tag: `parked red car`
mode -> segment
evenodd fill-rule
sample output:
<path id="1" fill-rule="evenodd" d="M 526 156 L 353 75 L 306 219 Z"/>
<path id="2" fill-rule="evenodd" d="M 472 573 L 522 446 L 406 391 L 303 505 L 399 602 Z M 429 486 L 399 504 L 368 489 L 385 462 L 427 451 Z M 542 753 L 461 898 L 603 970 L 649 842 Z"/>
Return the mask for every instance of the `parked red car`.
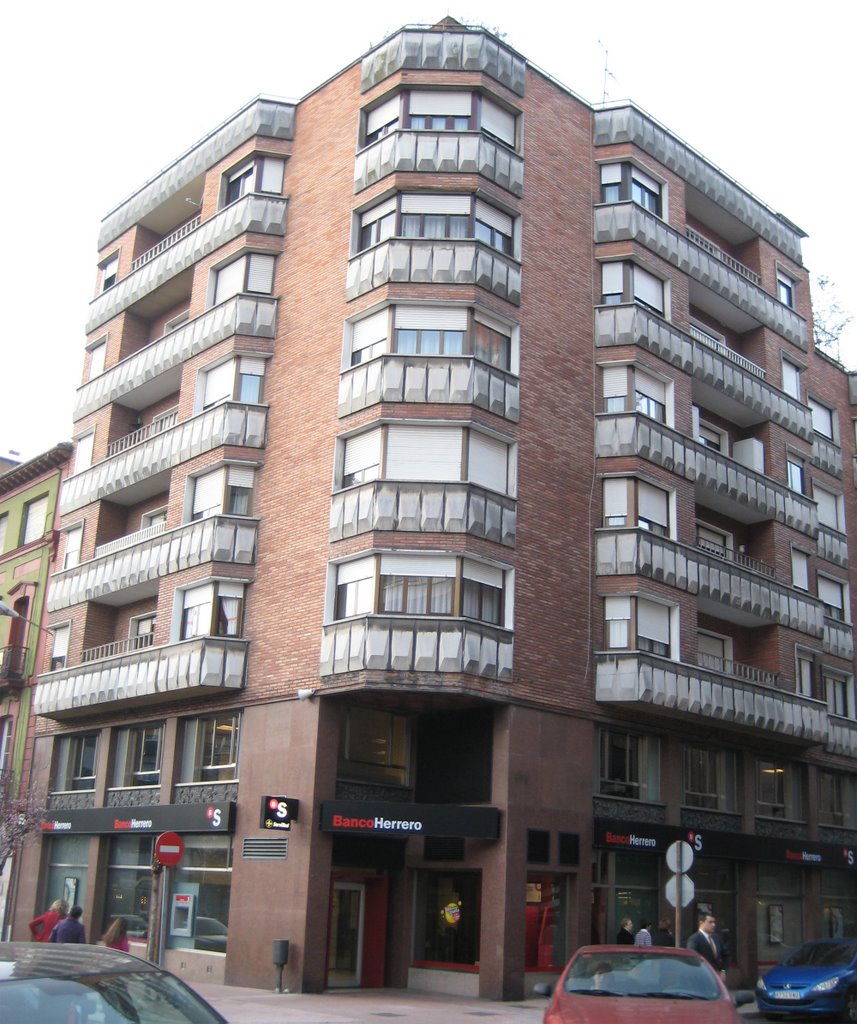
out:
<path id="1" fill-rule="evenodd" d="M 752 991 L 737 993 L 734 1002 L 721 978 L 697 953 L 688 950 L 656 947 L 604 946 L 580 947 L 566 966 L 554 989 L 543 1019 L 545 1024 L 666 1024 L 671 1021 L 680 1024 L 735 1024 L 741 1020 L 734 1006 L 754 1001 Z"/>

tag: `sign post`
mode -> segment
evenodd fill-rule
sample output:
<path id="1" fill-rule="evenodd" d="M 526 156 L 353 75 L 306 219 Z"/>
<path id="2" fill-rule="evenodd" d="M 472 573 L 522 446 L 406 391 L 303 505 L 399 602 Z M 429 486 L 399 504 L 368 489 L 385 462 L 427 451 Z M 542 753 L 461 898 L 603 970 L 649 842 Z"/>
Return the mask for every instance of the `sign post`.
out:
<path id="1" fill-rule="evenodd" d="M 675 841 L 668 848 L 666 852 L 666 862 L 670 870 L 676 873 L 668 879 L 665 889 L 665 896 L 668 902 L 675 907 L 674 940 L 676 947 L 680 946 L 681 909 L 691 903 L 695 895 L 695 885 L 684 873 L 692 866 L 694 856 L 692 847 L 686 841 Z"/>
<path id="2" fill-rule="evenodd" d="M 153 885 L 152 911 L 160 903 L 159 909 L 157 933 L 153 936 L 152 921 L 154 915 L 150 912 L 150 935 L 147 950 L 150 959 L 154 959 L 152 953 L 157 950 L 156 964 L 162 967 L 167 925 L 168 896 L 170 891 L 171 869 L 179 863 L 184 851 L 184 841 L 176 832 L 165 832 L 158 836 L 154 844 Z M 155 900 L 154 895 L 160 889 L 160 900 Z"/>

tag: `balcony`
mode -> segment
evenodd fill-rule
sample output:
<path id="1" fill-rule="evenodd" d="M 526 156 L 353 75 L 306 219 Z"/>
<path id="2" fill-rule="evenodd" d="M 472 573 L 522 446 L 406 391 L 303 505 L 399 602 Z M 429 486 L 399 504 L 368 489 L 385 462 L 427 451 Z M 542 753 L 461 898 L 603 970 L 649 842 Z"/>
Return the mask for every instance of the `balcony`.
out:
<path id="1" fill-rule="evenodd" d="M 767 382 L 764 370 L 726 346 L 712 344 L 713 340 L 691 327 L 691 334 L 686 334 L 653 313 L 635 304 L 596 307 L 596 346 L 604 347 L 634 344 L 657 356 L 673 366 L 693 374 L 693 393 L 696 403 L 741 426 L 748 426 L 770 420 L 802 438 L 809 439 L 812 435 L 811 413 L 807 407 Z"/>
<path id="2" fill-rule="evenodd" d="M 857 758 L 857 724 L 854 720 L 837 717 L 831 714 L 829 718 L 829 732 L 824 748 L 829 752 L 846 756 L 852 758 Z"/>
<path id="3" fill-rule="evenodd" d="M 154 246 L 132 261 L 132 272 L 136 271 L 196 229 L 201 224 L 201 217 L 197 215 L 184 223 L 178 228 L 162 239 Z"/>
<path id="4" fill-rule="evenodd" d="M 489 411 L 514 422 L 518 422 L 520 409 L 520 388 L 518 379 L 509 373 L 470 357 L 412 356 L 388 354 L 343 371 L 340 382 L 338 412 L 341 417 L 381 402 L 450 403 L 469 404 Z"/>
<path id="5" fill-rule="evenodd" d="M 162 525 L 137 532 L 100 547 L 93 559 L 57 573 L 52 577 L 48 603 L 49 611 L 59 611 L 87 600 L 115 606 L 125 605 L 157 594 L 159 580 L 169 575 L 209 562 L 249 565 L 255 561 L 257 522 L 243 518 L 217 515 L 178 527 L 165 533 Z"/>
<path id="6" fill-rule="evenodd" d="M 462 28 L 462 31 L 403 30 L 364 57 L 361 66 L 361 92 L 365 92 L 394 73 L 402 69 L 482 72 L 504 85 L 517 94 L 524 96 L 526 62 L 493 37 L 481 32 Z"/>
<path id="7" fill-rule="evenodd" d="M 817 467 L 839 478 L 843 476 L 843 464 L 841 448 L 830 440 L 816 433 L 813 437 L 812 446 L 812 464 Z"/>
<path id="8" fill-rule="evenodd" d="M 652 419 L 631 413 L 618 415 L 598 414 L 595 423 L 596 455 L 601 458 L 627 456 L 641 457 L 695 483 L 697 503 L 741 522 L 750 523 L 772 520 L 782 522 L 814 539 L 818 533 L 817 506 L 812 500 Z"/>
<path id="9" fill-rule="evenodd" d="M 829 527 L 819 524 L 819 529 L 817 541 L 817 549 L 820 557 L 844 568 L 848 568 L 848 545 L 846 535 Z"/>
<path id="10" fill-rule="evenodd" d="M 512 631 L 469 620 L 395 617 L 373 615 L 326 625 L 322 631 L 321 676 L 364 671 L 439 673 L 466 673 L 504 682 L 511 680 L 513 636 Z M 418 680 L 393 680 L 408 689 L 421 688 Z M 437 679 L 425 684 L 437 689 Z"/>
<path id="11" fill-rule="evenodd" d="M 23 683 L 25 679 L 27 652 L 27 646 L 11 645 L 0 649 L 0 684 L 6 684 L 12 686 Z"/>
<path id="12" fill-rule="evenodd" d="M 744 663 L 699 652 L 697 656 L 697 663 L 700 668 L 768 687 L 778 687 L 779 681 L 778 673 L 761 669 L 755 666 Z"/>
<path id="13" fill-rule="evenodd" d="M 119 656 L 128 653 L 140 651 L 153 646 L 153 634 L 149 633 L 130 637 L 84 650 L 81 653 L 81 663 L 85 664 Z"/>
<path id="14" fill-rule="evenodd" d="M 331 505 L 329 539 L 334 541 L 376 530 L 392 531 L 462 533 L 498 542 L 510 547 L 515 546 L 517 502 L 513 499 L 470 483 L 451 483 L 375 481 L 337 492 L 333 495 Z"/>
<path id="15" fill-rule="evenodd" d="M 346 289 L 346 299 L 351 300 L 385 284 L 404 283 L 459 284 L 476 285 L 519 306 L 521 297 L 521 264 L 515 260 L 477 241 L 392 239 L 381 243 L 351 258 L 348 265 Z"/>
<path id="16" fill-rule="evenodd" d="M 853 639 L 853 630 L 851 624 L 826 616 L 824 620 L 823 639 L 823 647 L 824 651 L 834 656 L 853 661 L 854 650 Z"/>
<path id="17" fill-rule="evenodd" d="M 170 230 L 161 223 L 166 209 L 167 223 L 178 224 L 187 217 L 188 207 L 184 200 L 190 187 L 204 179 L 205 172 L 254 136 L 291 140 L 293 136 L 295 104 L 256 98 L 201 140 L 112 211 L 103 221 L 98 240 L 99 251 L 140 221 L 146 226 L 153 216 L 160 222 L 153 230 Z M 170 210 L 175 211 L 170 218 Z"/>
<path id="18" fill-rule="evenodd" d="M 759 324 L 765 325 L 787 339 L 803 351 L 807 350 L 807 322 L 794 311 L 658 218 L 632 202 L 596 206 L 594 239 L 596 243 L 634 241 L 644 246 L 690 276 L 700 287 L 698 291 L 691 287 L 691 301 L 715 315 L 718 320 L 741 332 Z"/>
<path id="19" fill-rule="evenodd" d="M 684 233 L 688 239 L 711 255 L 716 259 L 755 285 L 761 286 L 761 277 L 749 268 L 725 252 L 718 246 L 702 235 L 687 226 Z"/>
<path id="20" fill-rule="evenodd" d="M 136 352 L 78 389 L 74 415 L 75 421 L 104 406 L 117 401 L 133 409 L 143 409 L 179 390 L 183 362 L 234 335 L 271 339 L 275 336 L 276 300 L 266 297 L 242 295 L 230 299 Z"/>
<path id="21" fill-rule="evenodd" d="M 751 628 L 771 622 L 820 638 L 825 629 L 824 606 L 819 600 L 737 564 L 724 560 L 698 548 L 693 548 L 643 530 L 599 530 L 596 539 L 596 574 L 600 576 L 637 575 L 661 582 L 685 592 L 698 595 L 698 611 Z"/>
<path id="22" fill-rule="evenodd" d="M 94 713 L 162 703 L 177 699 L 202 697 L 242 688 L 245 683 L 245 669 L 248 641 L 229 638 L 201 637 L 165 646 L 134 650 L 42 675 L 35 691 L 34 710 L 36 714 L 59 720 L 90 715 Z"/>
<path id="23" fill-rule="evenodd" d="M 174 408 L 161 414 L 149 424 L 139 428 L 108 444 L 107 451 L 107 459 L 117 455 L 157 435 L 174 426 L 178 419 L 178 407 Z"/>
<path id="24" fill-rule="evenodd" d="M 772 210 L 641 110 L 626 104 L 621 106 L 595 112 L 594 142 L 596 146 L 632 143 L 674 172 L 687 183 L 687 207 L 702 223 L 710 223 L 719 236 L 739 245 L 757 235 L 765 239 L 796 262 L 801 263 L 801 240 L 804 234 L 800 229 Z"/>
<path id="25" fill-rule="evenodd" d="M 284 236 L 287 204 L 285 199 L 250 194 L 225 208 L 149 262 L 119 281 L 91 302 L 86 328 L 87 333 L 96 330 L 99 326 L 145 298 L 208 255 L 232 240 L 248 232 L 278 236 Z"/>
<path id="26" fill-rule="evenodd" d="M 727 674 L 639 652 L 623 654 L 603 652 L 597 654 L 596 675 L 596 700 L 601 703 L 622 705 L 636 714 L 673 715 L 710 730 L 715 727 L 733 727 L 808 745 L 826 742 L 829 732 L 827 708 L 825 703 L 798 694 Z"/>
<path id="27" fill-rule="evenodd" d="M 400 172 L 465 173 L 480 175 L 518 196 L 522 196 L 524 161 L 518 154 L 478 132 L 454 132 L 394 131 L 358 153 L 355 161 L 354 188 L 355 194 L 389 175 Z"/>
<path id="28" fill-rule="evenodd" d="M 67 479 L 61 491 L 61 513 L 66 514 L 97 500 L 108 498 L 115 503 L 129 505 L 166 489 L 168 482 L 166 475 L 174 467 L 191 458 L 224 445 L 259 449 L 264 447 L 267 422 L 267 407 L 228 402 L 214 407 L 159 434 L 114 457 L 105 459 L 86 470 Z"/>

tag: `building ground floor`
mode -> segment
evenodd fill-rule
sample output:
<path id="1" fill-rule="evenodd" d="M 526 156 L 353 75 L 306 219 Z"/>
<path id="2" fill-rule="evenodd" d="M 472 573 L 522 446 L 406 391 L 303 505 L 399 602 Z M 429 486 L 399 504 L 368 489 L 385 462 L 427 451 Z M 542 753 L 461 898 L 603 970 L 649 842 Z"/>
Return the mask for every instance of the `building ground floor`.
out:
<path id="1" fill-rule="evenodd" d="M 163 915 L 163 963 L 188 979 L 268 988 L 280 981 L 293 992 L 350 987 L 402 987 L 495 998 L 521 998 L 539 981 L 552 978 L 579 944 L 614 941 L 622 919 L 669 919 L 681 945 L 694 929 L 697 911 L 713 911 L 730 957 L 729 984 L 752 985 L 757 972 L 804 938 L 857 934 L 857 869 L 847 830 L 838 845 L 798 820 L 758 819 L 738 786 L 737 809 L 726 813 L 685 806 L 679 781 L 688 739 L 675 731 L 643 746 L 626 743 L 624 765 L 602 735 L 636 736 L 626 728 L 508 704 L 388 693 L 289 700 L 158 719 L 156 708 L 140 709 L 134 726 L 122 721 L 39 739 L 51 807 L 42 835 L 20 860 L 12 937 L 28 938 L 27 922 L 57 897 L 82 905 L 89 935 L 95 940 L 119 914 L 127 919 L 132 948 L 144 953 L 153 913 Z M 119 786 L 115 759 L 126 756 L 131 730 L 152 730 L 164 722 L 157 786 Z M 82 775 L 91 789 L 57 789 L 61 764 L 76 736 L 96 736 L 92 764 Z M 686 873 L 693 889 L 678 915 L 668 901 L 668 848 L 677 840 L 686 842 L 694 857 Z M 163 896 L 154 907 L 152 867 L 156 838 L 166 831 L 181 835 L 181 861 L 163 872 Z M 640 791 L 637 771 L 658 761 L 659 784 Z M 753 779 L 750 767 L 736 776 Z"/>

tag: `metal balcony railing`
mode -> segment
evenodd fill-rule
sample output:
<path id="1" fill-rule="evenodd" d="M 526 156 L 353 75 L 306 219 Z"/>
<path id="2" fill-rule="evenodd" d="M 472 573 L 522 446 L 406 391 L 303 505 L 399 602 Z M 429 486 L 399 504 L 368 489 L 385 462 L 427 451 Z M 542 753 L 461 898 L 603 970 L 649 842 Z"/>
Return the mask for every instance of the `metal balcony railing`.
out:
<path id="1" fill-rule="evenodd" d="M 153 634 L 149 633 L 123 639 L 84 650 L 81 657 L 82 663 L 87 663 L 129 653 L 151 647 L 153 643 Z"/>
<path id="2" fill-rule="evenodd" d="M 132 272 L 138 269 L 196 229 L 202 221 L 199 214 L 182 225 L 160 241 L 154 246 L 137 257 L 132 263 Z"/>
<path id="3" fill-rule="evenodd" d="M 702 668 L 770 687 L 778 686 L 779 677 L 778 673 L 760 669 L 754 666 L 709 654 L 700 651 L 697 656 L 697 664 Z"/>
<path id="4" fill-rule="evenodd" d="M 761 277 L 743 264 L 723 251 L 715 244 L 689 227 L 685 228 L 686 237 L 716 259 L 757 286 L 761 286 Z"/>
<path id="5" fill-rule="evenodd" d="M 704 540 L 698 539 L 696 543 L 697 548 L 717 557 L 760 573 L 770 578 L 774 578 L 775 574 L 774 568 L 763 562 L 746 554 L 740 550 L 736 551 Z"/>
<path id="6" fill-rule="evenodd" d="M 123 550 L 138 543 L 160 535 L 164 532 L 166 524 L 163 520 L 150 526 L 97 546 L 93 555 L 96 558 Z"/>
<path id="7" fill-rule="evenodd" d="M 26 646 L 11 645 L 0 649 L 0 681 L 17 681 L 23 679 L 27 650 Z"/>
<path id="8" fill-rule="evenodd" d="M 694 339 L 707 346 L 754 375 L 764 380 L 767 372 L 762 368 L 728 346 L 723 342 L 706 333 L 695 325 L 691 323 L 689 333 Z"/>
<path id="9" fill-rule="evenodd" d="M 170 410 L 159 416 L 146 426 L 141 427 L 109 444 L 107 451 L 108 458 L 118 454 L 146 440 L 151 437 L 161 433 L 173 426 L 178 420 L 178 408 Z"/>

